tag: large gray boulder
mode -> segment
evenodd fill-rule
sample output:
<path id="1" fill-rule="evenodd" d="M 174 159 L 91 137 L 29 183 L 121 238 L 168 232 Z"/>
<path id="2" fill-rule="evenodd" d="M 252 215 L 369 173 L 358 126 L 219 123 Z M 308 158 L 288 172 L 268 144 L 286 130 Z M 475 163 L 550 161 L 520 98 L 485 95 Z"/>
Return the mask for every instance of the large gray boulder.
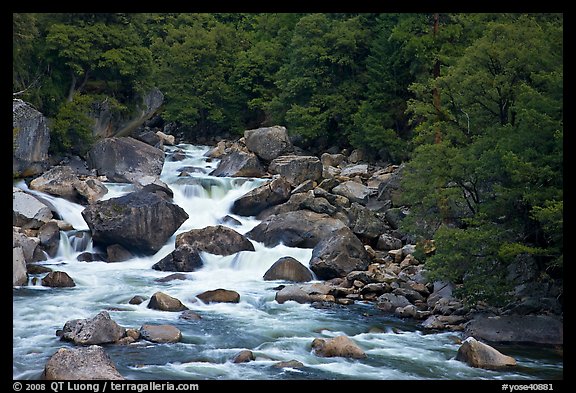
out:
<path id="1" fill-rule="evenodd" d="M 372 194 L 372 190 L 368 187 L 356 182 L 352 181 L 347 181 L 340 184 L 333 188 L 332 191 L 335 194 L 343 196 L 347 198 L 352 202 L 356 202 L 365 206 L 371 194 Z"/>
<path id="2" fill-rule="evenodd" d="M 103 175 L 107 177 L 109 181 L 130 183 L 137 182 L 140 177 L 148 176 L 159 177 L 161 173 L 164 162 L 164 152 L 143 142 L 130 137 L 115 137 L 103 139 L 96 143 L 88 153 L 87 160 L 89 167 L 97 170 L 98 175 Z"/>
<path id="3" fill-rule="evenodd" d="M 60 348 L 47 362 L 42 377 L 46 380 L 121 380 L 124 379 L 117 370 L 114 364 L 103 348 L 96 345 L 87 347 L 73 348 Z"/>
<path id="4" fill-rule="evenodd" d="M 322 357 L 342 357 L 358 359 L 366 358 L 365 352 L 347 336 L 338 336 L 328 340 L 317 338 L 312 341 L 312 348 L 315 355 Z"/>
<path id="5" fill-rule="evenodd" d="M 30 189 L 39 191 L 61 197 L 74 202 L 78 202 L 79 194 L 74 185 L 80 181 L 78 175 L 72 167 L 65 165 L 60 165 L 52 168 L 30 182 Z"/>
<path id="6" fill-rule="evenodd" d="M 53 217 L 50 209 L 45 205 L 33 196 L 21 191 L 15 191 L 19 189 L 13 189 L 13 226 L 25 228 L 37 229 L 49 221 Z"/>
<path id="7" fill-rule="evenodd" d="M 82 319 L 67 321 L 62 330 L 61 340 L 70 341 L 77 345 L 90 345 L 112 343 L 116 342 L 125 335 L 126 329 L 120 326 L 110 318 L 109 312 L 103 311 L 90 319 Z"/>
<path id="8" fill-rule="evenodd" d="M 203 262 L 197 249 L 193 248 L 186 244 L 183 244 L 175 249 L 175 250 L 152 266 L 153 269 L 162 271 L 194 272 L 203 266 Z"/>
<path id="9" fill-rule="evenodd" d="M 27 276 L 26 263 L 22 247 L 13 247 L 13 286 L 19 286 L 27 284 Z"/>
<path id="10" fill-rule="evenodd" d="M 250 130 L 246 130 L 244 134 L 246 146 L 249 150 L 265 161 L 270 161 L 282 155 L 284 155 L 293 151 L 293 147 L 285 127 L 281 126 L 274 126 L 272 127 L 266 127 Z"/>
<path id="11" fill-rule="evenodd" d="M 271 161 L 268 169 L 271 174 L 277 174 L 283 177 L 294 187 L 307 180 L 317 181 L 322 178 L 322 173 L 323 169 L 322 164 L 318 158 L 314 156 L 285 155 L 278 157 Z"/>
<path id="12" fill-rule="evenodd" d="M 264 274 L 263 279 L 267 281 L 272 280 L 282 280 L 298 282 L 305 282 L 313 280 L 313 275 L 309 269 L 293 257 L 284 257 L 277 260 Z"/>
<path id="13" fill-rule="evenodd" d="M 306 210 L 299 210 L 297 211 L 283 213 L 271 216 L 267 218 L 245 235 L 250 238 L 263 243 L 268 247 L 273 247 L 281 243 L 289 247 L 312 248 L 316 246 L 322 239 L 333 236 L 336 231 L 345 227 L 344 223 L 337 219 L 321 214 Z"/>
<path id="14" fill-rule="evenodd" d="M 292 187 L 291 184 L 282 177 L 278 177 L 250 191 L 235 201 L 231 209 L 232 213 L 244 216 L 255 216 L 267 208 L 285 202 L 289 200 Z"/>
<path id="15" fill-rule="evenodd" d="M 265 170 L 258 158 L 254 153 L 246 152 L 238 150 L 235 150 L 224 156 L 215 170 L 209 174 L 213 176 L 224 177 L 261 177 L 265 174 Z"/>
<path id="16" fill-rule="evenodd" d="M 17 173 L 21 176 L 32 176 L 41 173 L 47 165 L 48 155 L 48 150 L 50 143 L 50 131 L 48 127 L 47 120 L 44 115 L 27 103 L 19 99 L 13 99 L 13 173 Z"/>
<path id="17" fill-rule="evenodd" d="M 484 343 L 478 341 L 472 337 L 468 337 L 462 344 L 458 350 L 456 357 L 456 360 L 466 363 L 472 367 L 488 369 L 500 369 L 515 366 L 517 363 L 515 359 L 509 356 L 503 354 L 494 348 Z"/>
<path id="18" fill-rule="evenodd" d="M 221 225 L 210 226 L 200 229 L 195 229 L 179 234 L 176 238 L 176 248 L 186 244 L 193 249 L 207 252 L 213 254 L 225 256 L 234 254 L 241 251 L 255 251 L 253 244 L 244 236 L 232 229 Z"/>
<path id="19" fill-rule="evenodd" d="M 479 314 L 474 316 L 472 320 L 466 324 L 465 333 L 468 337 L 473 337 L 479 340 L 485 340 L 490 342 L 517 343 L 525 343 L 551 345 L 563 345 L 563 322 L 560 318 L 544 315 L 512 315 L 490 316 L 483 314 Z"/>
<path id="20" fill-rule="evenodd" d="M 366 270 L 371 261 L 362 243 L 349 228 L 343 227 L 324 238 L 314 247 L 309 265 L 311 270 L 314 272 L 317 278 L 325 280 L 338 277 L 344 277 L 349 273 L 356 270 Z"/>
<path id="21" fill-rule="evenodd" d="M 135 253 L 152 254 L 158 251 L 182 224 L 188 218 L 188 214 L 180 207 L 168 201 L 155 193 L 143 191 L 138 191 L 119 197 L 97 202 L 82 211 L 82 215 L 91 230 L 93 242 L 107 245 L 118 244 Z"/>

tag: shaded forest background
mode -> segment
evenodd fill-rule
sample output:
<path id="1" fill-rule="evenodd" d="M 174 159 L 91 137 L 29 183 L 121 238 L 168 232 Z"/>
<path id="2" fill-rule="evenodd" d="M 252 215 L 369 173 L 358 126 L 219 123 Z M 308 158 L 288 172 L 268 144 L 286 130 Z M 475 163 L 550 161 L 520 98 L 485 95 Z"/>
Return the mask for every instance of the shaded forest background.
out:
<path id="1" fill-rule="evenodd" d="M 336 14 L 314 13 L 253 14 L 231 13 L 205 14 L 162 13 L 38 14 L 13 14 L 13 94 L 32 104 L 50 120 L 52 154 L 84 154 L 94 141 L 89 114 L 94 104 L 105 101 L 119 114 L 131 112 L 154 86 L 165 94 L 160 116 L 193 143 L 198 136 L 240 135 L 245 129 L 284 124 L 297 145 L 319 153 L 330 148 L 363 149 L 369 160 L 399 164 L 404 163 L 402 202 L 411 209 L 401 228 L 423 244 L 434 238 L 436 250 L 431 256 L 420 253 L 432 275 L 458 283 L 461 296 L 468 301 L 487 300 L 498 305 L 510 295 L 509 266 L 522 255 L 536 260 L 542 285 L 562 278 L 563 259 L 563 14 Z"/>

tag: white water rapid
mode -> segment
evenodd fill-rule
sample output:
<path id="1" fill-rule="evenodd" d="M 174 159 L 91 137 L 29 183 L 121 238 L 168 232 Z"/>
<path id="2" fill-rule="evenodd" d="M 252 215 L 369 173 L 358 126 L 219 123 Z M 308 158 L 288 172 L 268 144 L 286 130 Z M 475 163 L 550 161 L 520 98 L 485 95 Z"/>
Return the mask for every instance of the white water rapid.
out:
<path id="1" fill-rule="evenodd" d="M 174 191 L 174 201 L 191 216 L 155 255 L 116 263 L 76 261 L 80 252 L 93 250 L 88 228 L 81 215 L 83 207 L 59 198 L 29 190 L 23 182 L 14 185 L 49 202 L 62 218 L 74 226 L 75 231 L 63 232 L 58 255 L 42 264 L 69 274 L 77 285 L 73 288 L 47 288 L 40 285 L 18 287 L 13 290 L 13 379 L 39 379 L 47 360 L 60 348 L 73 345 L 62 341 L 54 334 L 69 320 L 92 317 L 105 309 L 120 326 L 139 329 L 145 323 L 172 324 L 182 331 L 182 341 L 174 344 L 154 344 L 143 340 L 129 345 L 108 345 L 103 347 L 126 379 L 162 380 L 183 379 L 208 380 L 360 379 L 382 380 L 397 379 L 562 379 L 562 358 L 551 349 L 512 347 L 507 352 L 518 360 L 518 367 L 500 371 L 476 369 L 454 359 L 459 346 L 456 342 L 457 333 L 426 334 L 414 322 L 383 314 L 372 304 L 364 303 L 320 309 L 290 301 L 279 305 L 275 300 L 275 288 L 281 281 L 263 281 L 262 276 L 275 261 L 284 256 L 292 256 L 307 266 L 312 250 L 278 246 L 270 249 L 254 241 L 256 252 L 243 252 L 225 257 L 203 253 L 204 267 L 195 272 L 185 273 L 187 280 L 155 281 L 172 273 L 154 270 L 150 267 L 173 250 L 176 235 L 187 230 L 220 224 L 223 217 L 227 215 L 234 200 L 266 181 L 262 179 L 216 178 L 206 174 L 216 167 L 218 161 L 206 159 L 203 155 L 209 148 L 204 146 L 178 145 L 187 153 L 184 161 L 169 161 L 174 148 L 169 148 L 161 178 Z M 313 339 L 333 337 L 346 334 L 367 353 L 366 359 L 322 358 L 313 354 L 310 346 Z M 179 299 L 191 310 L 201 315 L 202 319 L 193 321 L 178 319 L 180 313 L 147 309 L 147 300 L 137 306 L 127 303 L 134 295 L 141 295 L 147 299 L 159 290 Z M 204 304 L 194 299 L 198 293 L 218 288 L 230 289 L 240 293 L 240 303 Z M 257 219 L 231 215 L 242 224 L 231 228 L 244 234 L 258 224 Z M 103 199 L 117 197 L 132 191 L 128 185 L 108 183 L 109 192 Z M 257 360 L 240 364 L 233 363 L 232 358 L 243 349 L 252 350 Z M 300 368 L 276 368 L 276 362 L 296 360 L 304 365 Z M 178 177 L 182 167 L 188 167 L 189 176 Z"/>

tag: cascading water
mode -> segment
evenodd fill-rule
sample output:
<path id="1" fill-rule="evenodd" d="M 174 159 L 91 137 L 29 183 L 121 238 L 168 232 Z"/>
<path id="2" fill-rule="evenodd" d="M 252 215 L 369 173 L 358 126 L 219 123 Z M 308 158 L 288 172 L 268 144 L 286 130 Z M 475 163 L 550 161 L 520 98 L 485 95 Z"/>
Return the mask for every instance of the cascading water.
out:
<path id="1" fill-rule="evenodd" d="M 200 270 L 186 274 L 187 280 L 155 281 L 172 273 L 153 270 L 151 266 L 173 250 L 176 234 L 192 229 L 221 224 L 235 199 L 266 181 L 261 179 L 217 178 L 207 175 L 218 163 L 204 158 L 207 146 L 178 145 L 187 154 L 183 161 L 170 161 L 174 148 L 169 148 L 161 178 L 174 191 L 174 202 L 186 210 L 190 217 L 155 255 L 135 258 L 120 263 L 80 262 L 75 258 L 83 251 L 93 251 L 86 224 L 81 215 L 82 207 L 59 198 L 29 190 L 22 181 L 17 186 L 49 202 L 62 218 L 74 226 L 74 230 L 62 233 L 58 255 L 42 263 L 68 273 L 76 283 L 76 287 L 50 289 L 40 286 L 19 287 L 13 291 L 13 379 L 38 379 L 49 357 L 60 348 L 72 345 L 59 340 L 55 333 L 67 320 L 92 317 L 104 309 L 120 325 L 137 329 L 145 323 L 174 325 L 183 332 L 183 339 L 177 344 L 153 344 L 143 340 L 127 346 L 109 345 L 104 347 L 122 375 L 128 379 L 263 379 L 561 379 L 563 371 L 562 357 L 551 349 L 542 348 L 508 347 L 506 352 L 516 358 L 519 366 L 508 370 L 495 371 L 472 368 L 454 359 L 459 346 L 455 341 L 456 333 L 424 334 L 414 322 L 383 314 L 372 305 L 362 303 L 323 309 L 293 302 L 276 303 L 274 288 L 282 282 L 264 281 L 261 277 L 275 261 L 284 256 L 292 256 L 307 266 L 312 250 L 278 246 L 270 249 L 254 241 L 255 252 L 242 252 L 226 257 L 202 253 L 204 265 Z M 343 334 L 349 336 L 367 353 L 366 359 L 322 358 L 313 354 L 309 345 L 317 337 L 334 337 Z M 202 319 L 192 321 L 179 319 L 180 313 L 147 309 L 147 300 L 138 306 L 127 303 L 135 294 L 149 298 L 155 291 L 161 291 L 179 299 L 191 310 L 201 315 Z M 217 288 L 231 289 L 240 294 L 240 303 L 204 304 L 194 299 L 197 294 Z M 109 192 L 103 199 L 118 197 L 133 190 L 129 185 L 108 183 Z M 256 219 L 231 215 L 241 223 L 232 228 L 243 234 L 259 223 Z M 243 349 L 252 350 L 257 360 L 237 365 L 230 360 Z M 276 368 L 276 362 L 295 360 L 304 364 L 299 368 Z M 178 176 L 184 170 L 189 176 Z"/>

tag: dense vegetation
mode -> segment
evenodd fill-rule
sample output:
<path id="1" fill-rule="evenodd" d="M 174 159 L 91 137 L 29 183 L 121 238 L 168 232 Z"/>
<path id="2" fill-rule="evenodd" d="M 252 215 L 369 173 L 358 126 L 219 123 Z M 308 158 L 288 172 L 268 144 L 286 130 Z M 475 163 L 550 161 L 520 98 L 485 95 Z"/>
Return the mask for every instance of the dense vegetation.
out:
<path id="1" fill-rule="evenodd" d="M 435 239 L 437 252 L 426 261 L 433 274 L 460 283 L 464 299 L 499 301 L 507 290 L 506 266 L 519 254 L 531 254 L 537 259 L 543 280 L 562 276 L 563 240 L 563 16 L 556 14 L 165 14 L 13 14 L 13 91 L 45 113 L 52 121 L 53 151 L 83 154 L 92 140 L 86 116 L 92 102 L 108 97 L 121 109 L 132 108 L 153 85 L 165 94 L 162 119 L 175 124 L 189 136 L 240 133 L 245 129 L 282 123 L 300 144 L 320 150 L 333 146 L 364 149 L 371 158 L 395 163 L 406 162 L 403 201 L 412 209 L 402 228 L 422 240 Z"/>

